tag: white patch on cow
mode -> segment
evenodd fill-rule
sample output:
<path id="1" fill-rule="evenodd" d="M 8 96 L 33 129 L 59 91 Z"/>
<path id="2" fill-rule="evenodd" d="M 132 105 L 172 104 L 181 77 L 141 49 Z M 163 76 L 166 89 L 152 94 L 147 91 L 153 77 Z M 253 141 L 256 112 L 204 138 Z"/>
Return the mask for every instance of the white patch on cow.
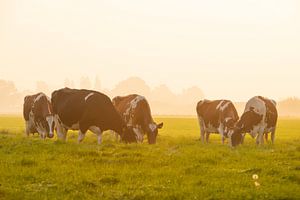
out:
<path id="1" fill-rule="evenodd" d="M 228 107 L 231 102 L 227 102 L 223 105 L 221 105 L 225 102 L 223 101 L 221 101 L 216 108 L 218 110 L 222 111 L 222 112 Z"/>
<path id="2" fill-rule="evenodd" d="M 135 110 L 137 106 L 140 101 L 144 100 L 146 99 L 142 96 L 138 96 L 136 97 L 132 100 L 130 102 L 128 107 L 124 113 L 124 114 L 122 115 L 127 116 L 129 117 L 127 121 L 127 125 L 130 126 L 134 125 L 133 124 L 131 113 L 135 111 L 133 110 Z"/>
<path id="3" fill-rule="evenodd" d="M 223 100 L 221 101 L 220 102 L 217 106 L 216 109 L 219 110 L 224 101 Z"/>
<path id="4" fill-rule="evenodd" d="M 254 112 L 260 115 L 264 115 L 265 117 L 266 113 L 266 106 L 264 102 L 264 101 L 257 97 L 254 97 L 248 101 L 245 108 L 245 112 L 250 111 L 252 108 Z"/>
<path id="5" fill-rule="evenodd" d="M 138 96 L 134 98 L 130 103 L 131 107 L 134 109 L 135 109 L 140 101 L 144 100 L 146 99 L 142 96 Z"/>
<path id="6" fill-rule="evenodd" d="M 224 135 L 224 124 L 222 123 L 220 123 L 218 129 L 218 133 L 221 133 L 219 134 Z"/>
<path id="7" fill-rule="evenodd" d="M 25 121 L 25 127 L 26 125 L 25 129 L 25 132 L 27 136 L 31 133 L 32 129 L 36 129 L 35 124 L 33 111 L 31 110 L 29 113 L 29 120 L 27 121 Z"/>
<path id="8" fill-rule="evenodd" d="M 225 120 L 226 123 L 231 120 L 232 120 L 232 117 L 226 117 Z"/>
<path id="9" fill-rule="evenodd" d="M 138 125 L 134 127 L 133 130 L 136 135 L 136 138 L 138 142 L 142 143 L 143 141 L 143 132 L 141 126 L 138 126 Z"/>
<path id="10" fill-rule="evenodd" d="M 270 100 L 275 107 L 277 106 L 277 104 L 275 100 L 270 99 Z"/>
<path id="11" fill-rule="evenodd" d="M 219 133 L 218 128 L 219 127 L 215 127 L 210 123 L 209 122 L 208 126 L 205 127 L 205 132 L 210 133 Z"/>
<path id="12" fill-rule="evenodd" d="M 94 93 L 94 92 L 89 93 L 85 98 L 85 101 L 87 101 L 89 97 L 90 97 L 95 94 Z"/>
<path id="13" fill-rule="evenodd" d="M 34 102 L 36 102 L 40 100 L 40 98 L 44 97 L 43 96 L 47 97 L 46 96 L 44 93 L 40 93 L 35 99 Z"/>
<path id="14" fill-rule="evenodd" d="M 54 130 L 52 128 L 54 127 L 52 126 L 54 122 L 54 116 L 50 115 L 52 116 L 47 116 L 46 119 L 47 122 L 49 127 L 49 135 L 51 138 L 54 134 Z"/>
<path id="15" fill-rule="evenodd" d="M 150 124 L 149 125 L 149 129 L 153 132 L 157 129 L 157 125 L 153 123 L 152 123 Z"/>
<path id="16" fill-rule="evenodd" d="M 231 137 L 234 132 L 234 130 L 230 130 L 229 132 L 228 130 L 227 136 L 228 134 L 228 138 L 232 138 Z"/>

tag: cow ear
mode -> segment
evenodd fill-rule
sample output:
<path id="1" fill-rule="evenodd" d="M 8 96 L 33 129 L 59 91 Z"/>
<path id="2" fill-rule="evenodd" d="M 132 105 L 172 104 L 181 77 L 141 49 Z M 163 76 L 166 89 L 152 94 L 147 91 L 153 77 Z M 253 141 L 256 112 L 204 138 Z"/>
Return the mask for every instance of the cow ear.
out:
<path id="1" fill-rule="evenodd" d="M 157 124 L 157 129 L 159 129 L 163 128 L 163 122 L 159 124 Z"/>

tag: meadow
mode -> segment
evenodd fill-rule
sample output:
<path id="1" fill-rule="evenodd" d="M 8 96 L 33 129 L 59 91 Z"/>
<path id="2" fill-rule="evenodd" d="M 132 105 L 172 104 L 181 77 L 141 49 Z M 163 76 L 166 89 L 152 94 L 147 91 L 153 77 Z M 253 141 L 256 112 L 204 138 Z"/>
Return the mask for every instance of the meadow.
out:
<path id="1" fill-rule="evenodd" d="M 211 136 L 210 144 L 202 144 L 199 140 L 199 128 L 196 118 L 182 118 L 166 117 L 156 118 L 157 123 L 163 121 L 165 125 L 158 135 L 157 145 L 139 144 L 125 144 L 117 143 L 111 134 L 105 133 L 102 145 L 97 145 L 96 136 L 89 132 L 82 144 L 77 144 L 77 132 L 69 132 L 67 143 L 57 141 L 56 138 L 43 141 L 36 135 L 28 138 L 24 137 L 24 123 L 21 116 L 0 116 L 0 199 L 123 199 L 214 199 L 300 199 L 300 119 L 279 119 L 275 145 L 269 143 L 260 147 L 255 145 L 255 140 L 247 136 L 245 140 L 245 144 L 234 149 L 222 144 L 219 135 Z M 256 186 L 252 176 L 258 174 L 258 179 Z"/>

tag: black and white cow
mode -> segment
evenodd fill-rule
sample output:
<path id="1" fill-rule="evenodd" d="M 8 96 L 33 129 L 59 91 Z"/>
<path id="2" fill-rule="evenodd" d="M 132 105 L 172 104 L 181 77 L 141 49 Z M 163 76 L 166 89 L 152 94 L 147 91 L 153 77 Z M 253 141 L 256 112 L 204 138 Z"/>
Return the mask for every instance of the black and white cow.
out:
<path id="1" fill-rule="evenodd" d="M 96 134 L 98 138 L 99 145 L 102 141 L 102 132 L 108 130 L 112 130 L 120 134 L 122 140 L 126 142 L 136 142 L 135 134 L 128 128 L 126 126 L 121 117 L 114 107 L 109 97 L 99 92 L 90 90 L 82 90 L 66 88 L 61 89 L 53 92 L 51 100 L 55 117 L 58 137 L 61 139 L 66 140 L 66 136 L 68 129 L 75 130 L 79 130 L 78 142 L 81 142 L 85 138 L 85 133 L 89 130 Z"/>
<path id="2" fill-rule="evenodd" d="M 158 129 L 160 129 L 163 127 L 163 123 L 158 124 L 154 122 L 151 114 L 151 110 L 148 102 L 145 97 L 135 94 L 130 95 L 121 97 L 121 96 L 114 97 L 112 101 L 115 107 L 120 114 L 123 118 L 123 119 L 129 127 L 133 127 L 133 131 L 134 131 L 139 142 L 143 142 L 143 138 L 145 133 L 147 134 L 148 142 L 150 144 L 156 144 L 156 138 L 158 133 Z"/>
<path id="3" fill-rule="evenodd" d="M 44 139 L 47 137 L 52 138 L 54 135 L 54 128 L 55 124 L 50 99 L 43 93 L 38 93 L 34 95 L 29 95 L 24 98 L 23 111 L 23 116 L 25 120 L 25 133 L 28 137 L 30 133 L 34 134 L 35 133 L 39 133 L 40 137 Z"/>
<path id="4" fill-rule="evenodd" d="M 265 135 L 267 140 L 268 133 L 271 133 L 271 139 L 274 144 L 276 127 L 278 115 L 276 107 L 276 102 L 267 98 L 260 96 L 255 96 L 248 101 L 245 108 L 244 112 L 236 125 L 236 133 L 242 133 L 243 137 L 242 142 L 244 139 L 245 133 L 250 133 L 251 137 L 256 138 L 256 144 L 263 144 L 264 140 L 263 136 Z"/>
<path id="5" fill-rule="evenodd" d="M 234 131 L 235 123 L 239 120 L 238 114 L 235 107 L 231 101 L 227 100 L 216 100 L 212 101 L 208 100 L 203 100 L 198 102 L 196 109 L 198 117 L 200 128 L 200 133 L 202 142 L 208 142 L 210 133 L 219 133 L 222 138 L 222 142 L 224 144 L 225 138 L 229 137 L 229 144 L 232 146 L 236 146 L 240 143 L 241 139 L 241 134 L 237 133 L 235 135 Z"/>

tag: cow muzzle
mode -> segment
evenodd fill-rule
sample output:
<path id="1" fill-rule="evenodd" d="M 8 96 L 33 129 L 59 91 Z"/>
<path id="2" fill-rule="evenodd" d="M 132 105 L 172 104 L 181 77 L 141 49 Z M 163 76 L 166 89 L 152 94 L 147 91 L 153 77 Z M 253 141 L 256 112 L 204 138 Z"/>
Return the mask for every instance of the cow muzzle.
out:
<path id="1" fill-rule="evenodd" d="M 49 132 L 48 137 L 49 138 L 53 138 L 54 137 L 54 133 L 53 132 Z"/>

